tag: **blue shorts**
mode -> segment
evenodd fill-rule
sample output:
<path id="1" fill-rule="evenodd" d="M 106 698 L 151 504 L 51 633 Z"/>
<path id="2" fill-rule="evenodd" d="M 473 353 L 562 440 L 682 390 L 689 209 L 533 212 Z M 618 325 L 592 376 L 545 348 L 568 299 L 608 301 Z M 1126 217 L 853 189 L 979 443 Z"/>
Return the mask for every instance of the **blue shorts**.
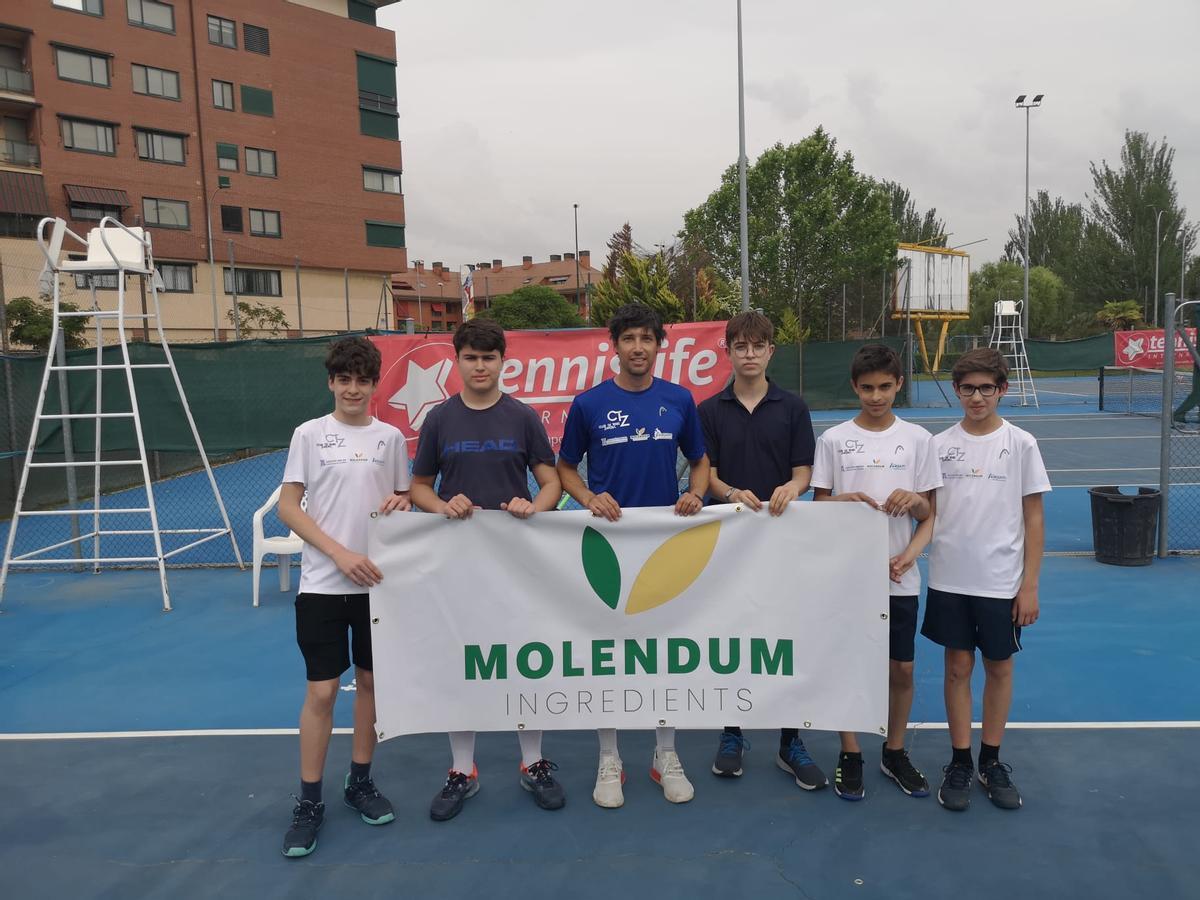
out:
<path id="1" fill-rule="evenodd" d="M 1012 617 L 1013 599 L 982 597 L 941 591 L 930 586 L 927 591 L 925 616 L 921 633 L 934 642 L 950 649 L 973 651 L 978 648 L 985 659 L 1000 661 L 1008 659 L 1022 648 L 1020 642 L 1021 628 L 1014 623 Z"/>

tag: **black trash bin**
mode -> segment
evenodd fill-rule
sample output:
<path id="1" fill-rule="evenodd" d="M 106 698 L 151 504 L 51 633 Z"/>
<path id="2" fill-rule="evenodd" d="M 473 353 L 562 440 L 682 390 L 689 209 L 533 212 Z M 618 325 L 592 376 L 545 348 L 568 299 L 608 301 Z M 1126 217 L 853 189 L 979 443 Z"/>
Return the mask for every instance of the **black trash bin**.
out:
<path id="1" fill-rule="evenodd" d="M 1091 507 L 1095 557 L 1100 563 L 1124 566 L 1143 566 L 1152 563 L 1156 551 L 1158 522 L 1161 504 L 1161 492 L 1156 489 L 1141 487 L 1136 495 L 1122 493 L 1119 487 L 1105 486 L 1089 488 Z"/>

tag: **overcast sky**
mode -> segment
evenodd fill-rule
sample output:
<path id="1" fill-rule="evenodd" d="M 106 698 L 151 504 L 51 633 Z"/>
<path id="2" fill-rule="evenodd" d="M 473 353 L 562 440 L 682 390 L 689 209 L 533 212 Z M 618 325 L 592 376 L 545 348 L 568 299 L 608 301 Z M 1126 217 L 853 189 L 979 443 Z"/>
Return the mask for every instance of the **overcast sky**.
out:
<path id="1" fill-rule="evenodd" d="M 539 260 L 573 248 L 572 203 L 579 203 L 579 245 L 601 258 L 608 236 L 628 220 L 643 247 L 670 241 L 682 226 L 682 214 L 705 199 L 737 157 L 736 0 L 405 0 L 381 11 L 378 23 L 397 32 L 398 82 L 409 258 L 458 265 L 498 257 L 517 264 L 525 253 Z M 881 0 L 845 0 L 836 4 L 791 0 L 743 0 L 748 159 L 776 141 L 795 142 L 822 124 L 867 174 L 904 183 L 921 208 L 935 207 L 953 232 L 952 245 L 987 239 L 970 248 L 975 265 L 998 257 L 1023 201 L 1025 116 L 1012 105 L 1017 94 L 1043 92 L 1045 106 L 1032 112 L 1031 186 L 1078 202 L 1090 188 L 1089 160 L 1117 160 L 1126 127 L 1172 143 L 1181 201 L 1196 219 L 1200 209 L 1200 112 L 1196 100 L 1195 50 L 1200 39 L 1200 4 L 1194 0 L 1028 0 L 933 2 L 907 6 Z"/>

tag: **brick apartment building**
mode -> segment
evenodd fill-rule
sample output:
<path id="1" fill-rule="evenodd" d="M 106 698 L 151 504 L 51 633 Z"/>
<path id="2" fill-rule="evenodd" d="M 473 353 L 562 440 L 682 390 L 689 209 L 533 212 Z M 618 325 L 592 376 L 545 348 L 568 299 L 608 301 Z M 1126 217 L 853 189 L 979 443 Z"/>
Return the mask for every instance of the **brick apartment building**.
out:
<path id="1" fill-rule="evenodd" d="M 575 253 L 552 254 L 547 262 L 535 263 L 532 256 L 524 256 L 520 266 L 505 266 L 500 258 L 476 263 L 473 279 L 476 309 L 486 309 L 494 298 L 508 294 L 522 287 L 536 284 L 550 287 L 572 303 L 578 303 L 580 314 L 586 318 L 590 286 L 602 279 L 602 272 L 591 267 L 590 251 L 579 252 L 578 280 Z M 391 276 L 395 321 L 400 322 L 411 317 L 417 330 L 450 330 L 462 322 L 461 279 L 460 270 L 451 271 L 438 261 L 427 267 L 420 261 L 415 261 L 413 267 Z"/>
<path id="2" fill-rule="evenodd" d="M 62 216 L 74 232 L 84 234 L 105 214 L 149 228 L 166 291 L 161 297 L 164 323 L 172 340 L 205 340 L 233 338 L 229 319 L 234 289 L 245 302 L 277 305 L 284 313 L 292 335 L 374 327 L 387 307 L 389 273 L 407 269 L 393 32 L 375 25 L 376 9 L 394 0 L 22 0 L 0 4 L 0 289 L 6 298 L 34 296 L 42 259 L 32 237 L 41 216 Z M 97 292 L 102 306 L 115 303 L 114 283 Z M 210 277 L 208 231 L 211 226 L 215 277 Z M 84 284 L 66 283 L 63 288 L 85 298 Z"/>

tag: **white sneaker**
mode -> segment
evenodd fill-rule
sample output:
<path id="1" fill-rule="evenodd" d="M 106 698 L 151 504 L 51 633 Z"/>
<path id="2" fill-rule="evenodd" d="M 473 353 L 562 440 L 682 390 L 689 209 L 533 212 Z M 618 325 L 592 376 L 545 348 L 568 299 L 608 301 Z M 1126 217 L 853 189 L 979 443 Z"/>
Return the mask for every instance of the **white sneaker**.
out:
<path id="1" fill-rule="evenodd" d="M 653 780 L 662 786 L 666 800 L 673 803 L 685 803 L 694 799 L 694 787 L 688 779 L 675 750 L 661 750 L 656 748 L 650 774 Z"/>
<path id="2" fill-rule="evenodd" d="M 600 756 L 597 777 L 593 795 L 594 802 L 599 806 L 605 808 L 618 808 L 624 805 L 623 786 L 625 776 L 621 759 L 616 754 L 609 752 L 602 752 Z"/>

